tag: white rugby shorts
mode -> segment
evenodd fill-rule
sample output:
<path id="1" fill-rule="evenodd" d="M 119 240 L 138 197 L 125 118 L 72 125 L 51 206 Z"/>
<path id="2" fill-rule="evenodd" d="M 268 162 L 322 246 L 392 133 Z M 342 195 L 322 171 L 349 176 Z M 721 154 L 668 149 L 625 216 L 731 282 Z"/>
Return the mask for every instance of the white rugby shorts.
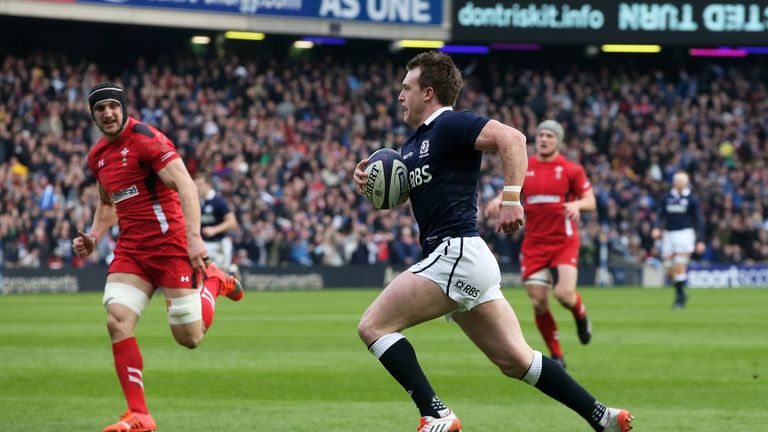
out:
<path id="1" fill-rule="evenodd" d="M 668 231 L 664 230 L 662 238 L 662 257 L 669 257 L 675 254 L 690 254 L 694 252 L 695 246 L 695 233 L 693 228 L 687 228 L 687 229 Z"/>
<path id="2" fill-rule="evenodd" d="M 490 301 L 504 298 L 500 288 L 500 271 L 497 261 L 485 242 L 481 237 L 462 237 L 460 238 L 447 238 L 426 258 L 411 266 L 408 271 L 431 280 L 437 284 L 449 297 L 458 303 L 458 312 L 467 311 L 480 304 Z"/>
<path id="3" fill-rule="evenodd" d="M 204 241 L 209 256 L 214 264 L 223 271 L 227 272 L 232 262 L 232 252 L 233 248 L 232 241 L 229 237 L 225 237 L 217 241 Z"/>

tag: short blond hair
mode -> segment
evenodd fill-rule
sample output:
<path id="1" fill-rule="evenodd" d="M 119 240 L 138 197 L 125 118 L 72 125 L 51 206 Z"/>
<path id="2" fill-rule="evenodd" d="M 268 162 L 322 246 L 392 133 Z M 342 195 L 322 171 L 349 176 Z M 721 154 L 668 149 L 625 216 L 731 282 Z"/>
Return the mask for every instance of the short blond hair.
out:
<path id="1" fill-rule="evenodd" d="M 690 180 L 689 177 L 687 173 L 683 171 L 677 171 L 673 176 L 673 182 L 679 182 L 677 181 L 683 182 L 686 184 L 688 184 Z"/>

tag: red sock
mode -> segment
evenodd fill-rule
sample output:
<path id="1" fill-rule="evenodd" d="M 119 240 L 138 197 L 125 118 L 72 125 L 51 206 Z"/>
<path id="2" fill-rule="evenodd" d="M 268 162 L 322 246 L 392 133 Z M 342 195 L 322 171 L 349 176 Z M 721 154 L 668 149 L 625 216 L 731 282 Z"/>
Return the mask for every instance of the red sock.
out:
<path id="1" fill-rule="evenodd" d="M 128 406 L 131 411 L 144 414 L 148 414 L 148 410 L 145 401 L 143 379 L 142 373 L 143 367 L 143 360 L 134 336 L 130 338 L 117 342 L 112 345 L 115 366 Z"/>
<path id="2" fill-rule="evenodd" d="M 557 334 L 557 326 L 553 316 L 549 310 L 544 313 L 539 315 L 535 315 L 536 324 L 542 335 L 547 346 L 552 354 L 560 358 L 563 358 L 563 354 L 559 342 Z"/>
<path id="3" fill-rule="evenodd" d="M 586 309 L 583 303 L 582 304 L 582 299 L 581 295 L 577 291 L 576 295 L 577 299 L 575 304 L 571 309 L 574 319 L 579 320 L 583 319 L 586 315 Z"/>
<path id="4" fill-rule="evenodd" d="M 205 328 L 207 331 L 211 326 L 213 321 L 216 301 L 215 300 L 219 293 L 220 289 L 220 281 L 216 278 L 211 277 L 204 280 L 203 285 L 200 291 L 202 312 L 202 315 Z"/>

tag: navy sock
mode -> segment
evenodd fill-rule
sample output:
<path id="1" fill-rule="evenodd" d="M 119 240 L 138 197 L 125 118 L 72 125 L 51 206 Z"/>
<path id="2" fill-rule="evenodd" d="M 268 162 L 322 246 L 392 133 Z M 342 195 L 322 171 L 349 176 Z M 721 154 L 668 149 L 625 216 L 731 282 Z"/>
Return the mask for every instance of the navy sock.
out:
<path id="1" fill-rule="evenodd" d="M 447 409 L 437 396 L 419 365 L 415 352 L 411 344 L 403 337 L 390 346 L 384 353 L 380 355 L 379 360 L 386 369 L 409 394 L 418 408 L 422 416 L 440 417 L 440 411 Z"/>
<path id="2" fill-rule="evenodd" d="M 607 408 L 595 398 L 572 378 L 558 363 L 547 357 L 543 356 L 539 353 L 534 359 L 531 369 L 540 368 L 540 374 L 537 381 L 530 371 L 523 379 L 527 382 L 532 383 L 539 390 L 572 409 L 589 422 L 595 431 L 602 431 L 603 427 L 599 423 Z M 540 359 L 540 365 L 535 365 Z"/>
<path id="3" fill-rule="evenodd" d="M 684 295 L 684 290 L 686 285 L 686 281 L 675 281 L 674 285 L 676 292 L 678 298 L 682 298 Z"/>

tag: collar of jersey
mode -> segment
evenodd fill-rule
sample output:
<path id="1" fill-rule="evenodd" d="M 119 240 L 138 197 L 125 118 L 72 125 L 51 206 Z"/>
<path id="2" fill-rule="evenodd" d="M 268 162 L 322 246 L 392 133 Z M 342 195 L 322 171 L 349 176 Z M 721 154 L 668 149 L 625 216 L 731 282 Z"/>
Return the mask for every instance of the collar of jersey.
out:
<path id="1" fill-rule="evenodd" d="M 216 191 L 212 189 L 210 189 L 207 193 L 205 199 L 206 200 L 210 200 L 214 198 L 216 194 Z"/>
<path id="2" fill-rule="evenodd" d="M 133 125 L 136 121 L 131 117 L 129 116 L 123 128 L 119 134 L 117 139 L 113 141 L 109 142 L 109 144 L 113 145 L 117 145 L 121 144 L 127 134 L 129 129 L 132 129 Z"/>
<path id="3" fill-rule="evenodd" d="M 686 196 L 690 195 L 691 191 L 689 188 L 684 188 L 682 192 L 683 193 L 678 192 L 677 189 L 673 188 L 671 192 L 672 196 L 677 197 L 688 197 Z"/>
<path id="4" fill-rule="evenodd" d="M 439 115 L 446 111 L 453 111 L 452 107 L 448 106 L 443 106 L 445 107 L 442 107 L 437 110 L 425 120 L 423 124 L 428 126 L 431 122 L 435 120 Z"/>

